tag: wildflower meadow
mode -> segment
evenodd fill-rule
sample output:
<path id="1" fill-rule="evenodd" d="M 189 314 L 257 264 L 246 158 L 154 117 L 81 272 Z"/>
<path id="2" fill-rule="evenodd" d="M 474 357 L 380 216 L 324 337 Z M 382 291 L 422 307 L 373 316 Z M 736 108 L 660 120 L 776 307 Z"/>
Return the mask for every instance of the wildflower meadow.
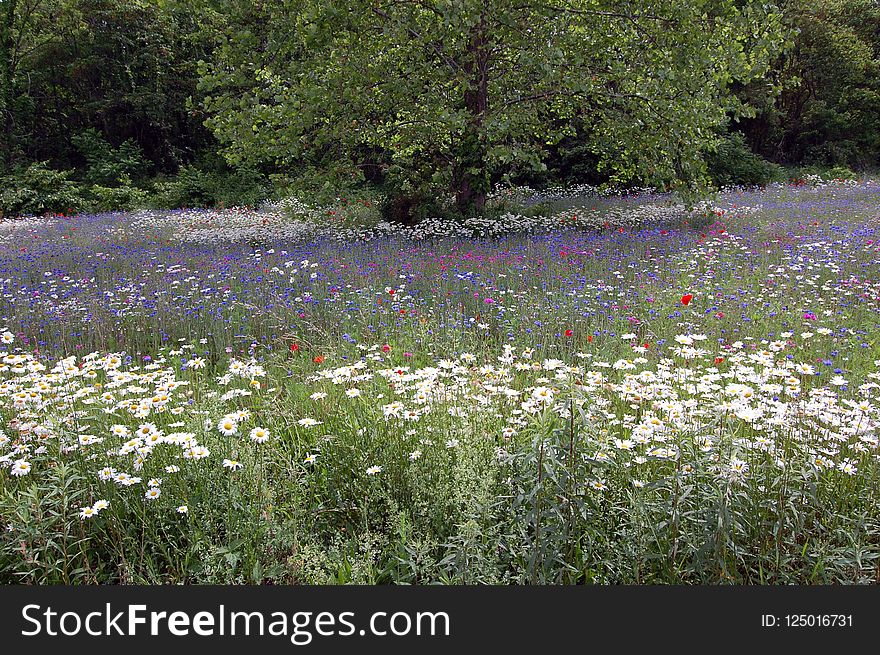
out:
<path id="1" fill-rule="evenodd" d="M 693 208 L 650 190 L 609 196 L 589 189 L 497 191 L 490 203 L 514 194 L 529 200 L 497 218 L 422 223 L 412 226 L 346 224 L 336 209 L 289 200 L 256 209 L 149 211 L 6 220 L 0 224 L 0 575 L 6 583 L 608 583 L 871 583 L 880 581 L 880 183 L 814 181 L 724 192 Z"/>

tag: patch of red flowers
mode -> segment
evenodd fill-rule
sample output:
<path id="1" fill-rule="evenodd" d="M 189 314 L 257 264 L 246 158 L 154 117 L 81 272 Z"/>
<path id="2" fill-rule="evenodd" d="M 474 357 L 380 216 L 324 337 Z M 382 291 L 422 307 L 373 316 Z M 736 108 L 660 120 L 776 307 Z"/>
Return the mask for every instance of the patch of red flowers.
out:
<path id="1" fill-rule="evenodd" d="M 681 303 L 686 306 L 688 306 L 692 300 L 694 295 L 690 294 L 686 294 L 681 297 Z"/>

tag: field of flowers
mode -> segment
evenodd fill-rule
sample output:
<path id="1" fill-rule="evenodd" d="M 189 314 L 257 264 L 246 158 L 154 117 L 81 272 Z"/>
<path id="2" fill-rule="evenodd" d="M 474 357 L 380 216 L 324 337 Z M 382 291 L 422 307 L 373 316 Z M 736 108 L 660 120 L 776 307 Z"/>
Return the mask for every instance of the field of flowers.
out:
<path id="1" fill-rule="evenodd" d="M 257 210 L 149 212 L 15 220 L 0 223 L 0 576 L 7 583 L 820 583 L 880 582 L 880 183 L 779 185 L 760 191 L 730 191 L 690 211 L 651 193 L 615 197 L 559 191 L 536 198 L 548 209 L 456 224 L 430 222 L 409 228 L 345 226 L 333 211 L 289 201 Z"/>

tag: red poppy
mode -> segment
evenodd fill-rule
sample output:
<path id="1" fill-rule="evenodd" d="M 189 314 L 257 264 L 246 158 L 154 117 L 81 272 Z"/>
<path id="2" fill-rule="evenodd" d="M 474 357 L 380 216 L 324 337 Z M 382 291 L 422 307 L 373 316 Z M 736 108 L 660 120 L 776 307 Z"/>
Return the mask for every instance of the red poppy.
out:
<path id="1" fill-rule="evenodd" d="M 319 355 L 315 357 L 313 361 L 318 364 L 319 364 L 323 363 L 324 359 L 324 357 L 323 355 Z"/>
<path id="2" fill-rule="evenodd" d="M 693 294 L 686 294 L 681 297 L 681 303 L 686 306 L 691 302 L 693 298 Z"/>
<path id="3" fill-rule="evenodd" d="M 646 342 L 642 344 L 645 349 L 649 349 L 650 348 L 650 344 L 648 342 Z"/>
<path id="4" fill-rule="evenodd" d="M 573 332 L 571 329 L 567 329 L 564 333 L 565 337 L 571 337 L 573 336 Z"/>
<path id="5" fill-rule="evenodd" d="M 300 348 L 300 346 L 296 343 L 292 343 L 290 346 L 290 351 L 293 352 L 298 352 Z"/>
<path id="6" fill-rule="evenodd" d="M 589 343 L 592 343 L 594 339 L 593 335 L 588 335 L 587 339 Z"/>
<path id="7" fill-rule="evenodd" d="M 386 353 L 390 352 L 391 348 L 391 346 L 387 344 L 386 344 L 382 346 L 382 351 Z"/>
<path id="8" fill-rule="evenodd" d="M 715 357 L 714 362 L 716 365 L 720 364 L 724 362 L 724 358 L 722 357 Z"/>

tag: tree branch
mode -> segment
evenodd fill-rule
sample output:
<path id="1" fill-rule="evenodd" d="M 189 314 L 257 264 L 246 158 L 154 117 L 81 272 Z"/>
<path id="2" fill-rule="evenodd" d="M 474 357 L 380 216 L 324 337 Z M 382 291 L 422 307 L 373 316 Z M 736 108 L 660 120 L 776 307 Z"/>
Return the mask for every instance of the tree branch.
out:
<path id="1" fill-rule="evenodd" d="M 372 12 L 378 16 L 390 22 L 394 22 L 404 28 L 411 37 L 425 43 L 424 37 L 421 34 L 411 27 L 392 17 L 383 10 L 376 7 L 372 7 Z M 441 59 L 452 69 L 460 72 L 462 69 L 461 65 L 443 51 L 441 46 L 435 41 L 428 41 L 425 45 L 432 48 Z"/>

